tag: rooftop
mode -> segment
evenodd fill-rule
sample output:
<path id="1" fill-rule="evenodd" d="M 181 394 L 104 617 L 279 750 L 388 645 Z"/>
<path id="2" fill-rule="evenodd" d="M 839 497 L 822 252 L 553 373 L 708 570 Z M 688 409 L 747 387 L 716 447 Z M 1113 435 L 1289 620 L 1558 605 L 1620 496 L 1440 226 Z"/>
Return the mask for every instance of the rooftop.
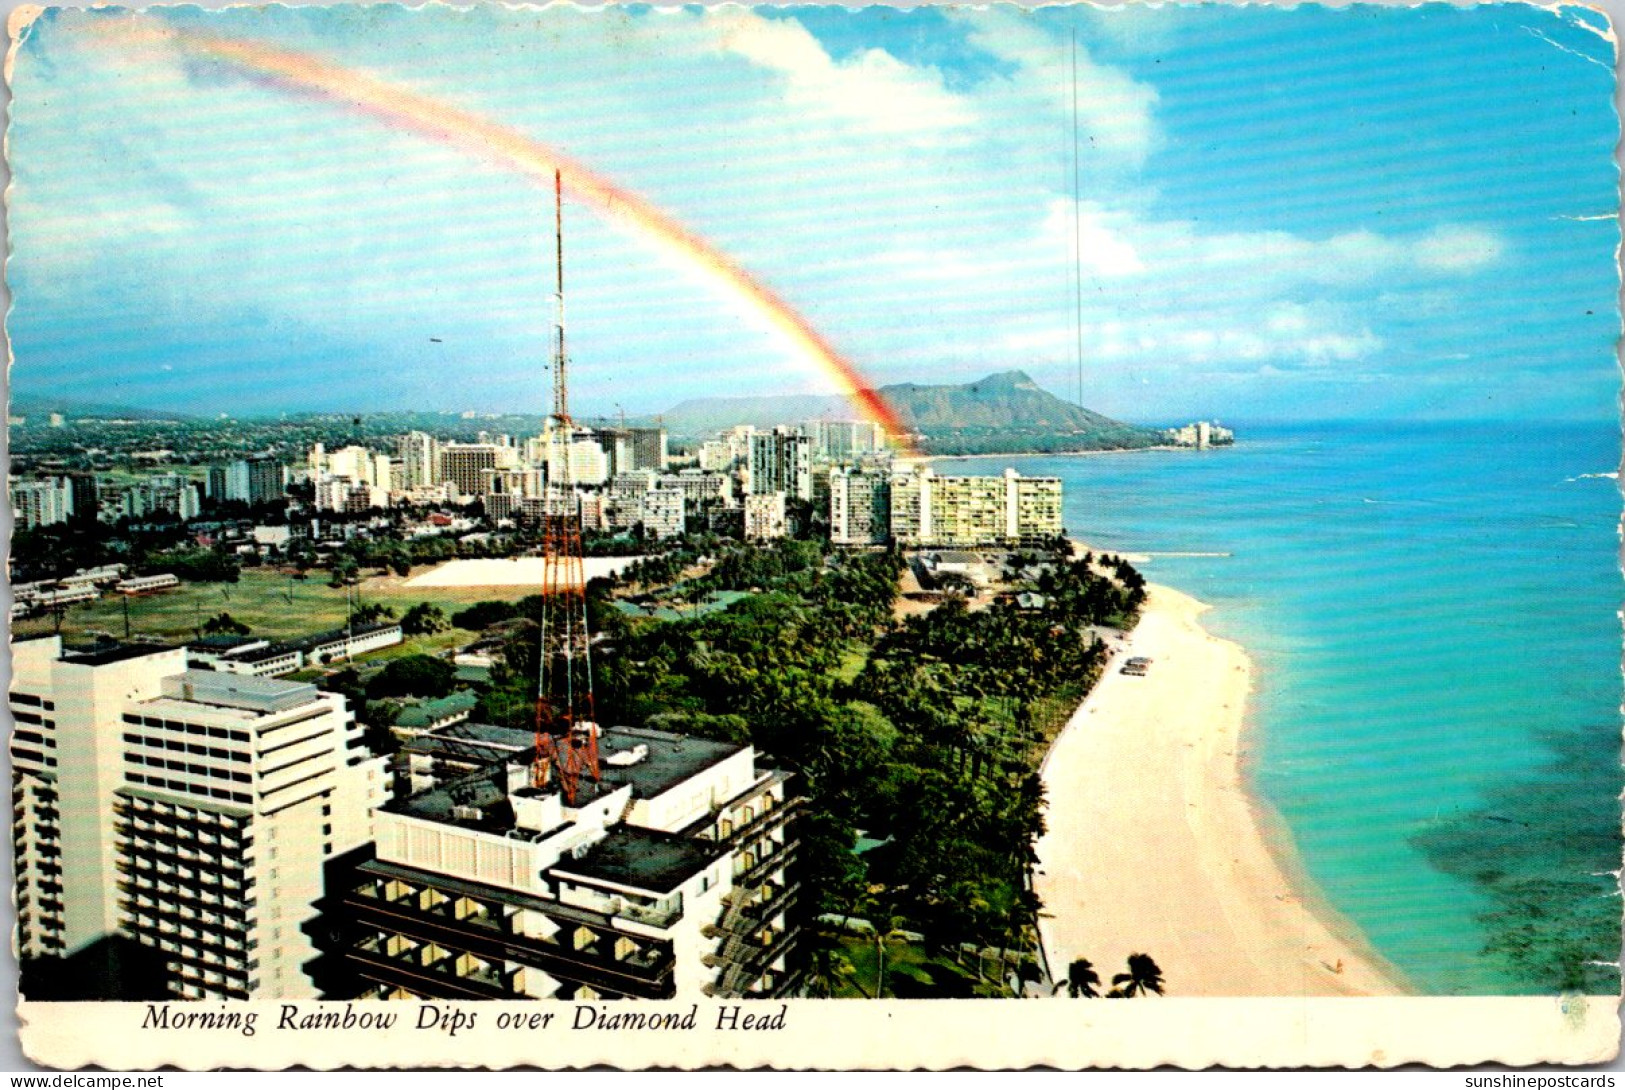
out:
<path id="1" fill-rule="evenodd" d="M 603 881 L 661 894 L 669 893 L 727 852 L 727 848 L 714 842 L 688 838 L 622 824 L 612 827 L 605 837 L 576 858 L 563 859 L 551 869 L 549 874 Z"/>
<path id="2" fill-rule="evenodd" d="M 403 799 L 397 797 L 379 809 L 441 824 L 456 825 L 495 835 L 503 835 L 515 828 L 514 812 L 508 799 L 506 766 L 497 766 L 439 784 L 430 789 Z M 463 807 L 468 814 L 478 809 L 478 818 L 458 816 Z"/>
<path id="3" fill-rule="evenodd" d="M 597 787 L 584 777 L 577 803 L 589 802 L 603 794 L 630 784 L 635 798 L 653 798 L 740 751 L 745 747 L 651 729 L 619 726 L 602 730 L 599 741 L 601 787 Z M 491 761 L 512 759 L 516 755 L 527 759 L 535 743 L 533 730 L 466 722 L 422 733 L 405 745 L 408 752 L 468 755 L 476 758 L 482 748 Z M 609 763 L 612 756 L 633 751 L 639 744 L 648 748 L 638 763 L 623 765 Z"/>
<path id="4" fill-rule="evenodd" d="M 395 720 L 395 725 L 403 727 L 426 727 L 439 720 L 451 715 L 471 713 L 479 702 L 479 697 L 470 690 L 461 690 L 439 699 L 417 701 L 402 708 Z"/>
<path id="5" fill-rule="evenodd" d="M 405 753 L 459 758 L 487 763 L 519 757 L 527 760 L 534 745 L 534 733 L 503 727 L 466 721 L 416 735 L 405 742 L 402 747 Z"/>
<path id="6" fill-rule="evenodd" d="M 349 638 L 361 637 L 385 630 L 399 628 L 398 620 L 378 623 L 359 624 L 284 641 L 284 647 L 293 649 L 310 650 Z"/>
<path id="7" fill-rule="evenodd" d="M 102 666 L 179 649 L 171 645 L 109 643 L 105 642 L 83 647 L 65 648 L 61 658 L 65 662 L 82 665 Z"/>
<path id="8" fill-rule="evenodd" d="M 283 657 L 297 653 L 298 647 L 283 643 L 273 643 L 267 646 L 252 649 L 232 656 L 235 660 L 250 664 Z"/>
<path id="9" fill-rule="evenodd" d="M 742 746 L 645 728 L 619 726 L 603 730 L 599 740 L 601 778 L 607 785 L 631 784 L 635 798 L 651 798 L 660 795 L 702 771 L 742 751 Z M 647 755 L 635 764 L 620 766 L 608 763 L 611 756 L 632 751 L 639 745 L 647 746 Z"/>
<path id="10" fill-rule="evenodd" d="M 201 725 L 253 727 L 270 717 L 309 706 L 319 695 L 314 686 L 204 671 L 188 671 L 162 680 L 162 695 L 136 703 L 132 709 L 148 717 L 171 718 Z M 276 689 L 262 689 L 242 684 L 271 681 Z"/>
<path id="11" fill-rule="evenodd" d="M 228 651 L 232 649 L 251 644 L 265 643 L 262 638 L 241 635 L 225 634 L 215 634 L 190 641 L 187 646 L 200 649 Z"/>
<path id="12" fill-rule="evenodd" d="M 528 765 L 535 735 L 528 729 L 464 722 L 421 733 L 404 744 L 404 751 L 484 764 L 481 770 L 386 804 L 384 810 L 438 823 L 453 824 L 503 836 L 516 825 L 506 788 L 510 765 Z M 600 782 L 582 777 L 574 804 L 580 807 L 629 786 L 634 799 L 656 797 L 724 759 L 742 751 L 745 747 L 641 728 L 613 727 L 600 733 Z M 633 751 L 639 744 L 648 748 L 638 763 L 622 765 L 609 764 L 609 757 Z M 457 815 L 462 807 L 480 810 L 479 818 Z"/>
<path id="13" fill-rule="evenodd" d="M 945 550 L 936 552 L 935 556 L 937 563 L 966 564 L 978 564 L 983 563 L 983 558 L 978 554 L 966 551 L 954 550 Z"/>

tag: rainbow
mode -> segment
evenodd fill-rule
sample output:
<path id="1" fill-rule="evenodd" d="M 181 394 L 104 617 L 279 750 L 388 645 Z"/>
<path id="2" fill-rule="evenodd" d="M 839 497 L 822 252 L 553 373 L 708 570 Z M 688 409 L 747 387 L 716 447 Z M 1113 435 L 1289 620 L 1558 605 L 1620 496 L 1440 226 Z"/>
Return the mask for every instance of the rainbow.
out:
<path id="1" fill-rule="evenodd" d="M 558 171 L 568 194 L 675 254 L 754 309 L 806 359 L 827 375 L 864 416 L 880 426 L 895 442 L 906 443 L 911 430 L 860 371 L 781 296 L 716 247 L 643 198 L 552 147 L 514 129 L 455 106 L 318 57 L 257 42 L 215 36 L 132 20 L 117 20 L 99 26 L 100 35 L 129 45 L 170 45 L 194 57 L 211 59 L 284 90 L 316 96 L 387 125 L 466 152 L 490 165 L 550 184 Z"/>

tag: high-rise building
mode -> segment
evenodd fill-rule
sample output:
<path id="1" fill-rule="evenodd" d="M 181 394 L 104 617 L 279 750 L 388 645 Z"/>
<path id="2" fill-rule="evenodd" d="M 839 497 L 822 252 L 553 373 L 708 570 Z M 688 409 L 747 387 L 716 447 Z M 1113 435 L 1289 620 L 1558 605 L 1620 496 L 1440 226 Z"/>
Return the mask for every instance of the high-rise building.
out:
<path id="1" fill-rule="evenodd" d="M 609 483 L 605 491 L 604 517 L 610 529 L 623 530 L 631 528 L 641 519 L 643 496 L 657 487 L 658 475 L 651 469 L 617 474 Z"/>
<path id="2" fill-rule="evenodd" d="M 295 998 L 314 994 L 303 967 L 316 954 L 304 927 L 314 915 L 326 859 L 368 843 L 372 810 L 384 800 L 384 761 L 370 757 L 342 697 L 298 683 L 186 669 L 184 649 L 115 645 L 73 652 L 54 637 L 15 644 L 11 711 L 19 726 L 13 741 L 14 836 L 19 897 L 18 945 L 24 957 L 71 954 L 114 932 L 152 948 L 167 964 L 165 986 L 174 998 Z"/>
<path id="3" fill-rule="evenodd" d="M 406 491 L 422 488 L 430 488 L 441 483 L 440 442 L 432 435 L 417 430 L 399 437 L 397 441 L 397 452 L 401 462 L 401 490 Z"/>
<path id="4" fill-rule="evenodd" d="M 668 459 L 668 434 L 664 427 L 650 428 L 631 428 L 625 430 L 631 445 L 632 464 L 627 468 L 633 470 L 648 469 L 660 473 L 665 471 Z"/>
<path id="5" fill-rule="evenodd" d="M 593 486 L 602 484 L 611 478 L 611 462 L 604 447 L 589 429 L 574 429 L 569 444 L 554 442 L 548 444 L 546 458 L 547 471 L 550 479 L 562 479 L 563 468 L 561 461 L 567 450 L 570 461 L 568 481 L 577 486 Z"/>
<path id="6" fill-rule="evenodd" d="M 606 474 L 609 478 L 622 473 L 630 472 L 637 468 L 633 438 L 629 430 L 614 428 L 597 428 L 590 431 L 590 439 L 602 448 L 606 463 Z"/>
<path id="7" fill-rule="evenodd" d="M 230 486 L 228 479 L 230 464 L 209 465 L 205 485 L 205 495 L 212 501 L 216 503 L 227 499 Z"/>
<path id="8" fill-rule="evenodd" d="M 388 489 L 391 483 L 390 461 L 388 456 L 358 445 L 352 445 L 333 451 L 322 453 L 321 445 L 317 444 L 312 453 L 312 459 L 316 475 L 342 478 L 376 487 Z"/>
<path id="9" fill-rule="evenodd" d="M 198 518 L 201 512 L 200 488 L 197 484 L 178 474 L 171 473 L 150 477 L 123 490 L 121 497 L 122 514 L 132 518 L 141 518 L 163 511 L 183 521 Z"/>
<path id="10" fill-rule="evenodd" d="M 938 476 L 926 465 L 893 475 L 890 484 L 890 524 L 892 540 L 905 545 L 980 545 L 1036 543 L 1062 534 L 1062 485 L 1058 478 L 1024 478 L 1011 468 L 1001 476 Z"/>
<path id="11" fill-rule="evenodd" d="M 838 545 L 868 545 L 885 543 L 890 535 L 891 494 L 889 477 L 875 473 L 849 472 L 838 468 L 829 473 L 829 513 L 831 542 Z"/>
<path id="12" fill-rule="evenodd" d="M 663 474 L 657 478 L 657 488 L 674 489 L 682 492 L 689 510 L 697 511 L 706 505 L 723 502 L 728 498 L 730 477 L 721 473 L 710 473 L 690 468 L 677 473 Z"/>
<path id="13" fill-rule="evenodd" d="M 540 467 L 523 466 L 509 469 L 495 469 L 484 471 L 484 483 L 482 495 L 486 515 L 493 520 L 529 517 L 530 508 L 540 504 L 544 497 L 544 472 Z"/>
<path id="14" fill-rule="evenodd" d="M 284 496 L 287 484 L 287 470 L 278 460 L 271 458 L 256 458 L 247 461 L 247 496 L 249 504 L 257 504 L 278 501 Z"/>
<path id="15" fill-rule="evenodd" d="M 853 460 L 864 454 L 875 453 L 885 448 L 885 432 L 879 425 L 870 421 L 838 421 L 816 420 L 805 424 L 802 432 L 812 439 L 814 456 L 839 462 Z"/>
<path id="16" fill-rule="evenodd" d="M 756 494 L 783 492 L 787 497 L 806 501 L 812 499 L 812 440 L 794 430 L 781 427 L 767 433 L 756 433 L 749 439 L 748 490 Z"/>
<path id="17" fill-rule="evenodd" d="M 282 498 L 286 485 L 286 469 L 273 458 L 255 458 L 210 466 L 208 480 L 208 495 L 215 501 L 235 501 L 253 504 L 270 502 Z"/>
<path id="18" fill-rule="evenodd" d="M 66 476 L 72 495 L 73 510 L 70 517 L 77 519 L 92 519 L 97 517 L 99 509 L 99 487 L 97 479 L 89 473 L 76 473 Z"/>
<path id="19" fill-rule="evenodd" d="M 23 529 L 33 529 L 66 522 L 76 514 L 75 502 L 78 492 L 71 478 L 54 477 L 38 480 L 13 480 L 10 485 L 10 496 L 16 526 Z M 89 513 L 94 514 L 94 506 Z"/>
<path id="20" fill-rule="evenodd" d="M 599 733 L 600 777 L 582 780 L 571 803 L 556 784 L 530 785 L 531 732 L 476 724 L 463 724 L 421 734 L 406 744 L 415 780 L 430 777 L 433 787 L 387 805 L 378 813 L 377 857 L 358 866 L 353 885 L 322 921 L 349 962 L 350 978 L 333 998 L 598 999 L 789 995 L 799 980 L 794 958 L 801 931 L 794 912 L 800 887 L 787 868 L 794 860 L 796 799 L 788 792 L 788 775 L 757 767 L 753 748 L 650 730 L 616 727 Z"/>
<path id="21" fill-rule="evenodd" d="M 728 442 L 724 439 L 703 440 L 698 449 L 698 463 L 701 471 L 710 472 L 727 470 L 736 463 L 735 453 Z"/>
<path id="22" fill-rule="evenodd" d="M 497 444 L 469 444 L 449 442 L 440 447 L 440 478 L 451 484 L 458 495 L 468 500 L 481 496 L 484 483 L 484 470 L 510 468 L 517 464 L 517 451 L 514 447 Z"/>

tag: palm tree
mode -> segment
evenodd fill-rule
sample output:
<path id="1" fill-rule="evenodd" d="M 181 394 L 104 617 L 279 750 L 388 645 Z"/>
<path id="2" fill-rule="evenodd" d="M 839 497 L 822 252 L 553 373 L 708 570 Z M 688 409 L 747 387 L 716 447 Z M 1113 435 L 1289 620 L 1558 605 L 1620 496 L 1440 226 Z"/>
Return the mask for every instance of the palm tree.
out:
<path id="1" fill-rule="evenodd" d="M 1152 992 L 1161 995 L 1165 989 L 1162 972 L 1150 955 L 1136 952 L 1128 957 L 1128 973 L 1114 975 L 1112 997 L 1130 998 Z"/>
<path id="2" fill-rule="evenodd" d="M 1068 967 L 1067 978 L 1063 985 L 1056 985 L 1057 993 L 1062 986 L 1066 987 L 1070 998 L 1099 998 L 1098 986 L 1101 981 L 1091 962 L 1086 958 L 1080 957 L 1072 961 Z"/>
<path id="3" fill-rule="evenodd" d="M 886 950 L 893 940 L 905 937 L 904 925 L 908 922 L 905 917 L 888 912 L 883 918 L 885 922 L 878 920 L 872 920 L 877 954 L 877 974 L 874 998 L 882 998 L 884 993 Z"/>

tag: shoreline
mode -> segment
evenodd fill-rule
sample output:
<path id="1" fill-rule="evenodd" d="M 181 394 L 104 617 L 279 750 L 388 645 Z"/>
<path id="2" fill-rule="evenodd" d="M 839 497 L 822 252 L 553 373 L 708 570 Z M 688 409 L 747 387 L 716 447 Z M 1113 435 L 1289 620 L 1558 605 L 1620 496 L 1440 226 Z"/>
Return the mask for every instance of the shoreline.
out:
<path id="1" fill-rule="evenodd" d="M 1182 452 L 1201 453 L 1204 449 L 1196 447 L 1162 444 L 1154 446 L 1127 448 L 1111 448 L 1092 450 L 1060 451 L 1024 451 L 965 454 L 925 454 L 917 456 L 920 460 L 934 461 L 945 460 L 981 460 L 1007 458 L 1061 457 L 1067 458 L 1139 454 L 1153 452 Z M 1207 450 L 1221 450 L 1228 449 L 1236 444 L 1225 444 L 1221 446 L 1205 448 Z"/>
<path id="2" fill-rule="evenodd" d="M 1142 619 L 1123 647 L 1114 649 L 1100 680 L 1054 741 L 1040 770 L 1049 800 L 1046 835 L 1038 842 L 1033 884 L 1044 904 L 1039 920 L 1040 942 L 1054 980 L 1064 983 L 1070 960 L 1086 956 L 1107 986 L 1131 953 L 1149 953 L 1162 969 L 1170 996 L 1340 996 L 1413 994 L 1414 990 L 1320 894 L 1302 867 L 1284 819 L 1253 790 L 1247 771 L 1251 663 L 1240 645 L 1210 635 L 1198 622 L 1208 605 L 1167 586 L 1152 584 Z M 1117 665 L 1131 653 L 1153 659 L 1147 676 L 1119 674 Z"/>

